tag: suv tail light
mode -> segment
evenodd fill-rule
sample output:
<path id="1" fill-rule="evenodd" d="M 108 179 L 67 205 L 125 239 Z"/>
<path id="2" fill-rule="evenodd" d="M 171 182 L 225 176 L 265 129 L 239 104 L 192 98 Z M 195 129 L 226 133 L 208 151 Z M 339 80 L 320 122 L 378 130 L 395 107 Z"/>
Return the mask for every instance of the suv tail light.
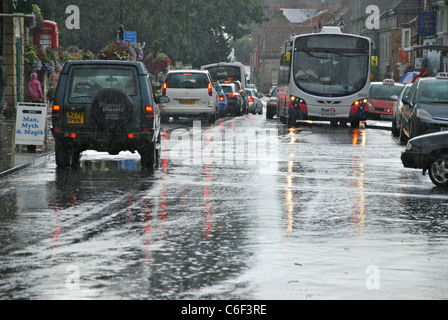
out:
<path id="1" fill-rule="evenodd" d="M 237 96 L 236 93 L 231 93 L 227 96 L 230 97 L 236 97 Z"/>
<path id="2" fill-rule="evenodd" d="M 52 112 L 52 119 L 55 120 L 60 120 L 60 118 L 61 106 L 59 105 L 53 105 Z"/>
<path id="3" fill-rule="evenodd" d="M 163 85 L 162 90 L 162 96 L 165 96 L 166 94 L 167 84 L 166 81 Z"/>
<path id="4" fill-rule="evenodd" d="M 209 96 L 213 96 L 212 84 L 210 82 L 208 85 L 208 92 Z"/>
<path id="5" fill-rule="evenodd" d="M 152 121 L 154 118 L 154 114 L 153 110 L 154 112 L 153 106 L 146 106 L 145 109 L 145 120 L 148 121 Z"/>
<path id="6" fill-rule="evenodd" d="M 254 97 L 252 96 L 249 97 L 249 102 L 253 102 L 254 101 Z"/>

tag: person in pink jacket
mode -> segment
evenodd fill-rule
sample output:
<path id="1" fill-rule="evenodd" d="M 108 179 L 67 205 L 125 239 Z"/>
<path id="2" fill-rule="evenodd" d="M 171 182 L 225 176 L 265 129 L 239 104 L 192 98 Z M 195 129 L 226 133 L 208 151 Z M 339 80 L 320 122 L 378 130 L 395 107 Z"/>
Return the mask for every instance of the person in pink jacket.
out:
<path id="1" fill-rule="evenodd" d="M 38 81 L 38 77 L 37 73 L 32 73 L 32 78 L 28 85 L 29 86 L 29 90 L 31 101 L 34 103 L 41 103 L 44 97 L 43 96 L 41 85 L 42 84 Z"/>

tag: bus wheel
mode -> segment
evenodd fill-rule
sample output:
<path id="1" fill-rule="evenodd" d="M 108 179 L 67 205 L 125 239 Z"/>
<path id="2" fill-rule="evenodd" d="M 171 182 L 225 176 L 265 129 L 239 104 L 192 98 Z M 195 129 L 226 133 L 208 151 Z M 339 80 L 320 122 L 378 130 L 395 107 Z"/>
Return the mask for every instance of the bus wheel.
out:
<path id="1" fill-rule="evenodd" d="M 360 121 L 358 120 L 353 120 L 349 123 L 351 123 L 351 128 L 357 128 L 355 129 L 359 128 L 360 124 Z"/>

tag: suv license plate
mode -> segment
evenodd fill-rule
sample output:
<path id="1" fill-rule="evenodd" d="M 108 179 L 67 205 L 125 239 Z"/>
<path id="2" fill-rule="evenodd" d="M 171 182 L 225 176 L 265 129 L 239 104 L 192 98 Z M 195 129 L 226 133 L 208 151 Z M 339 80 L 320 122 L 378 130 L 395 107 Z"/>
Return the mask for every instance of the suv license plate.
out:
<path id="1" fill-rule="evenodd" d="M 196 104 L 196 100 L 188 100 L 182 99 L 181 102 L 181 104 L 186 104 L 191 105 Z"/>
<path id="2" fill-rule="evenodd" d="M 68 111 L 67 114 L 67 123 L 70 124 L 84 124 L 84 112 L 74 111 Z"/>

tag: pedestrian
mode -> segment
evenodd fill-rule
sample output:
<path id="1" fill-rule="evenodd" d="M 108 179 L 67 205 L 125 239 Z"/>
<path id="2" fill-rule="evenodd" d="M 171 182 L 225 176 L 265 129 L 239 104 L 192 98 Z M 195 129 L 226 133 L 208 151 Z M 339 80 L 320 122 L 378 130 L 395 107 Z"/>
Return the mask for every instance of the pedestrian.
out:
<path id="1" fill-rule="evenodd" d="M 32 78 L 28 85 L 29 86 L 29 90 L 31 101 L 34 103 L 41 103 L 44 97 L 42 92 L 41 83 L 38 81 L 38 77 L 37 73 L 32 73 Z"/>
<path id="2" fill-rule="evenodd" d="M 4 59 L 1 55 L 0 57 L 0 110 L 3 111 L 3 108 L 5 99 L 5 95 L 6 77 L 6 69 L 3 64 L 4 63 Z"/>

